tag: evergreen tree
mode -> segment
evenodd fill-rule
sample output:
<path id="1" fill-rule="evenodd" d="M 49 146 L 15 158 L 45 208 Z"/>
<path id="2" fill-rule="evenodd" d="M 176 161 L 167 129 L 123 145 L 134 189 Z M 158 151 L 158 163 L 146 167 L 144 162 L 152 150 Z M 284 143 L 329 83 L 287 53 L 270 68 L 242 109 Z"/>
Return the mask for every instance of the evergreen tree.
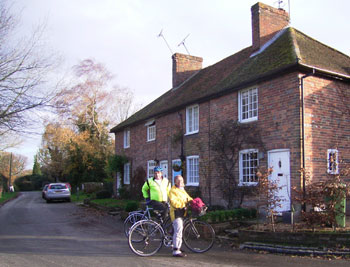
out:
<path id="1" fill-rule="evenodd" d="M 35 175 L 40 175 L 42 174 L 41 170 L 40 165 L 37 160 L 37 155 L 35 155 L 34 158 L 34 162 L 32 174 Z"/>

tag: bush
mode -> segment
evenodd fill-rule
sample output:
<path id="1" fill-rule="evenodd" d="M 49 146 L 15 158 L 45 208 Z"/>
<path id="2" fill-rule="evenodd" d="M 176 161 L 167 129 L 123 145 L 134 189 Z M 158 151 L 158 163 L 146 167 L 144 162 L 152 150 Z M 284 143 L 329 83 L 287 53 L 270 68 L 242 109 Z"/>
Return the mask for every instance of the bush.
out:
<path id="1" fill-rule="evenodd" d="M 89 194 L 100 191 L 103 189 L 103 183 L 93 182 L 87 182 L 89 183 L 84 183 L 83 185 L 84 191 L 83 189 L 84 193 Z"/>
<path id="2" fill-rule="evenodd" d="M 256 218 L 257 213 L 256 209 L 247 209 L 239 208 L 241 209 L 227 210 L 221 210 L 211 211 L 209 212 L 205 215 L 201 217 L 200 216 L 201 220 L 206 221 L 210 220 L 210 221 L 214 223 L 217 222 L 223 222 L 233 220 L 240 220 Z"/>
<path id="3" fill-rule="evenodd" d="M 213 205 L 208 207 L 208 211 L 214 211 L 221 210 L 225 210 L 225 207 L 220 205 Z"/>
<path id="4" fill-rule="evenodd" d="M 140 204 L 136 201 L 128 201 L 125 206 L 125 211 L 128 212 L 134 211 L 138 209 L 139 205 Z"/>
<path id="5" fill-rule="evenodd" d="M 119 197 L 121 199 L 130 199 L 130 193 L 127 189 L 127 188 L 123 186 L 124 187 L 122 187 L 118 189 Z"/>
<path id="6" fill-rule="evenodd" d="M 21 191 L 32 191 L 41 190 L 44 183 L 48 181 L 48 178 L 42 175 L 28 175 L 20 177 L 14 181 L 14 184 L 16 188 L 16 190 Z"/>
<path id="7" fill-rule="evenodd" d="M 96 193 L 96 198 L 99 199 L 104 199 L 111 198 L 112 195 L 109 191 L 103 190 L 99 191 Z"/>

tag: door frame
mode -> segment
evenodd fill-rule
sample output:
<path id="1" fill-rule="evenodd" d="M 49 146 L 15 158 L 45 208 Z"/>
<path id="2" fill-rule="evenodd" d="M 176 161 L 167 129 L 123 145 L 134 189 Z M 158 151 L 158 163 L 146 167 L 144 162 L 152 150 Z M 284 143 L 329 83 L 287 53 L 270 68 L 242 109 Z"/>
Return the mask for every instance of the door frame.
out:
<path id="1" fill-rule="evenodd" d="M 169 170 L 168 172 L 169 168 L 168 160 L 162 160 L 162 162 L 161 160 L 159 164 L 160 166 L 161 167 L 166 164 L 167 168 L 166 169 L 166 175 L 167 177 L 165 178 L 169 179 Z M 163 177 L 164 175 L 164 169 L 163 171 Z"/>
<path id="2" fill-rule="evenodd" d="M 268 151 L 268 165 L 269 169 L 271 165 L 270 163 L 271 157 L 270 155 L 274 153 L 288 152 L 287 153 L 289 167 L 288 171 L 287 184 L 286 183 L 287 189 L 287 198 L 289 199 L 285 200 L 290 203 L 286 204 L 290 206 L 289 207 L 287 210 L 280 210 L 280 212 L 286 211 L 290 211 L 291 209 L 291 172 L 290 170 L 291 166 L 290 149 L 274 149 Z"/>

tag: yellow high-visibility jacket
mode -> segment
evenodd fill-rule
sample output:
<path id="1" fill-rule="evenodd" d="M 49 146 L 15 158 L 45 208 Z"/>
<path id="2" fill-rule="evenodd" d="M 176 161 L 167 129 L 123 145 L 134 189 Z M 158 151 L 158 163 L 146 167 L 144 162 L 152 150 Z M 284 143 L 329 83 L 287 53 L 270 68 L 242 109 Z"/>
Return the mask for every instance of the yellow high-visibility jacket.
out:
<path id="1" fill-rule="evenodd" d="M 147 179 L 142 188 L 142 192 L 143 196 L 145 199 L 150 198 L 150 200 L 161 201 L 167 202 L 168 198 L 168 194 L 171 188 L 168 179 L 164 178 L 162 180 L 160 184 L 160 186 L 154 179 L 154 177 Z"/>
<path id="2" fill-rule="evenodd" d="M 187 203 L 192 200 L 193 200 L 188 194 L 186 191 L 179 188 L 174 185 L 171 189 L 169 193 L 170 207 L 170 216 L 172 221 L 175 220 L 175 210 L 177 209 L 181 209 L 185 208 Z"/>

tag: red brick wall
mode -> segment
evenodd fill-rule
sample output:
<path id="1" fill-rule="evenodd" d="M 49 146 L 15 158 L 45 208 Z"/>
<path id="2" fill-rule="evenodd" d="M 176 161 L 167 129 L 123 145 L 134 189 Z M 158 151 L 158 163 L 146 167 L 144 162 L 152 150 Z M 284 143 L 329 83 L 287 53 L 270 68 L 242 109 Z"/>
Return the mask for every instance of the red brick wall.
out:
<path id="1" fill-rule="evenodd" d="M 301 162 L 301 123 L 300 92 L 298 74 L 295 72 L 258 84 L 258 99 L 259 107 L 257 124 L 260 129 L 265 150 L 265 155 L 259 164 L 267 166 L 267 151 L 275 149 L 290 149 L 291 185 L 300 188 L 301 182 L 300 176 Z M 343 84 L 328 81 L 324 79 L 309 76 L 305 81 L 306 154 L 307 166 L 312 172 L 316 178 L 324 179 L 326 170 L 326 154 L 328 148 L 339 148 L 341 159 L 348 159 L 350 133 L 348 117 L 343 114 L 346 108 L 341 104 L 336 90 L 337 86 L 344 88 Z M 214 161 L 215 154 L 209 150 L 210 135 L 225 119 L 238 120 L 238 91 L 233 93 L 199 104 L 199 133 L 184 136 L 184 156 L 199 155 L 200 159 L 200 189 L 203 197 L 207 202 L 209 197 L 208 182 L 208 177 L 211 177 L 211 188 L 213 204 L 225 204 L 222 200 L 222 194 L 218 187 L 220 180 Z M 132 172 L 140 165 L 147 171 L 147 161 L 155 159 L 162 160 L 168 160 L 169 171 L 168 175 L 171 179 L 171 160 L 179 158 L 181 152 L 179 139 L 175 144 L 174 139 L 180 129 L 180 118 L 177 112 L 156 119 L 157 132 L 155 141 L 146 142 L 147 128 L 143 123 L 131 128 L 131 144 L 129 149 L 123 149 L 123 132 L 116 134 L 116 154 L 124 154 L 132 159 Z M 180 111 L 183 118 L 183 127 L 185 132 L 185 109 Z M 236 170 L 238 178 L 238 165 Z"/>
<path id="2" fill-rule="evenodd" d="M 261 129 L 263 142 L 266 150 L 286 148 L 290 149 L 291 155 L 291 175 L 293 183 L 299 184 L 300 156 L 300 135 L 299 126 L 300 117 L 298 105 L 299 99 L 298 75 L 294 73 L 258 85 L 259 109 L 259 115 L 258 125 Z M 209 150 L 209 132 L 217 129 L 222 121 L 227 119 L 238 120 L 238 93 L 234 92 L 228 95 L 217 98 L 199 105 L 199 133 L 191 135 L 184 135 L 184 156 L 199 155 L 200 159 L 200 186 L 203 198 L 208 200 L 208 188 L 207 177 L 211 176 L 211 182 L 212 200 L 216 203 L 223 204 L 222 199 L 222 195 L 217 186 L 220 182 L 220 178 L 216 171 L 216 167 L 213 161 L 214 153 Z M 137 126 L 131 128 L 131 144 L 129 149 L 123 149 L 123 132 L 117 133 L 116 138 L 116 154 L 124 154 L 132 159 L 132 170 L 135 170 L 138 166 L 142 166 L 147 172 L 147 161 L 155 159 L 162 160 L 168 160 L 169 168 L 169 177 L 171 177 L 171 160 L 179 158 L 180 152 L 180 142 L 175 143 L 172 141 L 177 133 L 181 129 L 179 116 L 176 112 L 157 119 L 156 124 L 157 129 L 156 140 L 151 142 L 146 142 L 147 132 L 147 127 L 143 123 Z M 185 108 L 181 112 L 183 119 L 183 126 L 185 131 Z M 265 157 L 260 164 L 267 164 L 267 153 L 265 153 Z M 208 173 L 211 168 L 210 176 Z"/>
<path id="3" fill-rule="evenodd" d="M 314 180 L 322 180 L 327 179 L 327 149 L 339 149 L 340 169 L 344 168 L 350 159 L 350 130 L 349 117 L 350 99 L 349 92 L 350 86 L 338 81 L 333 81 L 322 78 L 310 76 L 304 80 L 305 110 L 305 130 L 306 170 L 310 172 Z"/>

